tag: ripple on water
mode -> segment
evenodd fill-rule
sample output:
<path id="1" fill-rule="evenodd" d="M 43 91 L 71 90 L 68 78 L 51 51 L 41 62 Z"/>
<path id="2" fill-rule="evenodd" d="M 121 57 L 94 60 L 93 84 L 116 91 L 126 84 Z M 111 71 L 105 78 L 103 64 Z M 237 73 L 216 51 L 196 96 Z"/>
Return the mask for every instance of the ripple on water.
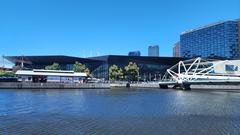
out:
<path id="1" fill-rule="evenodd" d="M 1 122 L 0 131 L 1 134 L 85 134 L 103 134 L 101 135 L 110 134 L 122 134 L 129 135 L 136 134 L 141 135 L 150 134 L 154 134 L 158 135 L 159 133 L 164 134 L 182 134 L 189 135 L 196 134 L 194 135 L 203 134 L 219 135 L 232 134 L 239 134 L 240 128 L 240 120 L 236 118 L 232 117 L 224 117 L 202 116 L 193 115 L 183 116 L 156 117 L 126 117 L 118 118 L 120 117 L 110 118 L 93 118 L 74 116 L 60 116 L 50 117 L 46 115 L 44 116 L 31 116 L 31 118 L 24 116 L 19 116 L 11 119 L 11 122 L 5 120 L 10 120 L 9 118 L 4 117 L 0 118 Z"/>
<path id="2" fill-rule="evenodd" d="M 230 93 L 191 92 L 138 90 L 139 91 L 103 91 L 93 90 L 89 91 L 75 90 L 67 91 L 51 91 L 49 96 L 46 91 L 33 92 L 27 91 L 23 94 L 17 94 L 5 92 L 0 94 L 0 110 L 5 113 L 0 113 L 0 134 L 52 134 L 65 134 L 90 135 L 94 134 L 101 135 L 119 135 L 117 134 L 131 135 L 135 134 L 140 135 L 178 134 L 191 135 L 205 134 L 218 135 L 223 135 L 227 134 L 236 135 L 240 134 L 240 107 L 239 103 L 240 99 L 238 94 Z"/>

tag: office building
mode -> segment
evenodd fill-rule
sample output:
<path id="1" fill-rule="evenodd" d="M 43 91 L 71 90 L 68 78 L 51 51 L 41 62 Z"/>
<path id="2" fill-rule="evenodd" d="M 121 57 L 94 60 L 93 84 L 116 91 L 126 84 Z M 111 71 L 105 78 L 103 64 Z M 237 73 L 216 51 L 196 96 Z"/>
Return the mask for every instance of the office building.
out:
<path id="1" fill-rule="evenodd" d="M 173 49 L 173 57 L 180 57 L 180 42 L 178 42 L 174 44 Z"/>
<path id="2" fill-rule="evenodd" d="M 141 52 L 139 51 L 132 51 L 128 53 L 128 56 L 141 56 Z"/>
<path id="3" fill-rule="evenodd" d="M 148 49 L 148 56 L 159 57 L 159 46 L 157 45 L 152 45 L 154 46 L 149 46 Z"/>
<path id="4" fill-rule="evenodd" d="M 219 22 L 205 26 L 195 29 L 190 30 L 182 33 L 180 36 L 180 56 L 182 57 L 186 57 L 190 58 L 195 57 L 222 57 L 231 59 L 235 59 L 240 58 L 240 27 L 240 20 L 227 20 L 229 21 L 225 21 Z"/>

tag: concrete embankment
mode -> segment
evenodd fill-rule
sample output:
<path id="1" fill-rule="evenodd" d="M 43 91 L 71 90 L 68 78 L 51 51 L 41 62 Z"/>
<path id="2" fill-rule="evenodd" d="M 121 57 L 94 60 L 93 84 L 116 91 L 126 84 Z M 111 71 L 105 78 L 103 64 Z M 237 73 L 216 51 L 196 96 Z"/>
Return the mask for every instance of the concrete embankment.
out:
<path id="1" fill-rule="evenodd" d="M 132 83 L 128 86 L 131 88 L 159 88 L 159 84 L 157 83 Z M 113 83 L 109 86 L 111 86 L 111 88 L 126 88 L 127 87 L 127 83 Z"/>
<path id="2" fill-rule="evenodd" d="M 127 87 L 127 83 L 86 83 L 81 84 L 77 83 L 32 83 L 12 82 L 0 82 L 0 89 L 101 89 L 120 88 L 125 88 Z M 191 89 L 194 90 L 236 90 L 240 90 L 240 85 L 191 85 Z M 159 84 L 157 83 L 131 83 L 130 86 L 130 88 L 146 88 L 159 89 Z M 172 89 L 173 86 L 170 86 L 167 88 Z"/>
<path id="3" fill-rule="evenodd" d="M 102 89 L 119 88 L 125 88 L 127 87 L 127 83 L 89 83 L 85 83 L 81 84 L 77 83 L 31 83 L 13 82 L 0 82 L 0 89 Z M 130 83 L 130 88 L 159 88 L 159 87 L 158 83 L 132 83 L 131 85 Z"/>
<path id="4" fill-rule="evenodd" d="M 108 89 L 110 88 L 110 84 L 104 83 L 85 83 L 81 84 L 77 83 L 30 83 L 14 82 L 0 82 L 0 89 Z"/>
<path id="5" fill-rule="evenodd" d="M 240 85 L 191 85 L 191 89 L 195 90 L 193 89 L 202 90 L 200 89 L 207 90 L 240 90 Z"/>

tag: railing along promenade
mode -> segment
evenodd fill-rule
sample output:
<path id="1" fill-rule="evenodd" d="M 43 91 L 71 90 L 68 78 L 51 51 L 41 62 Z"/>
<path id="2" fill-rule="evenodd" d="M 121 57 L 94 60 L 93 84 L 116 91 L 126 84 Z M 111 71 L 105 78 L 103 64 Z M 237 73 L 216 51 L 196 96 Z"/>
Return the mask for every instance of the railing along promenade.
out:
<path id="1" fill-rule="evenodd" d="M 0 89 L 101 89 L 118 88 L 125 88 L 127 87 L 127 83 L 129 83 L 129 82 L 125 81 L 119 81 L 115 82 L 99 83 L 41 83 L 23 82 L 0 82 Z M 156 82 L 130 82 L 129 86 L 132 88 L 159 88 L 159 84 Z"/>
<path id="2" fill-rule="evenodd" d="M 110 88 L 110 84 L 108 83 L 39 83 L 15 82 L 0 82 L 0 88 L 9 89 L 103 89 Z"/>

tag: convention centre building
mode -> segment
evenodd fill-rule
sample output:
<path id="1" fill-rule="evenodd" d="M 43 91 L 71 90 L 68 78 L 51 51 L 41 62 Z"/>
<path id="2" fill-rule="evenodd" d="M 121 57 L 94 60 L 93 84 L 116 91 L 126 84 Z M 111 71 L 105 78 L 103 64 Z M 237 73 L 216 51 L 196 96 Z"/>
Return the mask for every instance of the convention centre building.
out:
<path id="1" fill-rule="evenodd" d="M 19 65 L 23 67 L 27 70 L 38 69 L 44 69 L 46 66 L 51 65 L 54 63 L 58 63 L 61 67 L 61 70 L 73 70 L 73 65 L 75 62 L 79 62 L 86 65 L 90 70 L 90 71 L 93 76 L 93 77 L 108 80 L 109 78 L 109 67 L 115 64 L 123 69 L 130 62 L 135 62 L 138 66 L 140 70 L 139 71 L 139 75 L 142 81 L 150 81 L 157 80 L 163 76 L 167 69 L 174 65 L 180 61 L 185 59 L 187 58 L 168 57 L 164 57 L 142 56 L 135 56 L 113 55 L 109 55 L 94 57 L 84 58 L 68 56 L 58 55 L 50 55 L 48 56 L 5 56 L 5 58 L 16 65 Z"/>

